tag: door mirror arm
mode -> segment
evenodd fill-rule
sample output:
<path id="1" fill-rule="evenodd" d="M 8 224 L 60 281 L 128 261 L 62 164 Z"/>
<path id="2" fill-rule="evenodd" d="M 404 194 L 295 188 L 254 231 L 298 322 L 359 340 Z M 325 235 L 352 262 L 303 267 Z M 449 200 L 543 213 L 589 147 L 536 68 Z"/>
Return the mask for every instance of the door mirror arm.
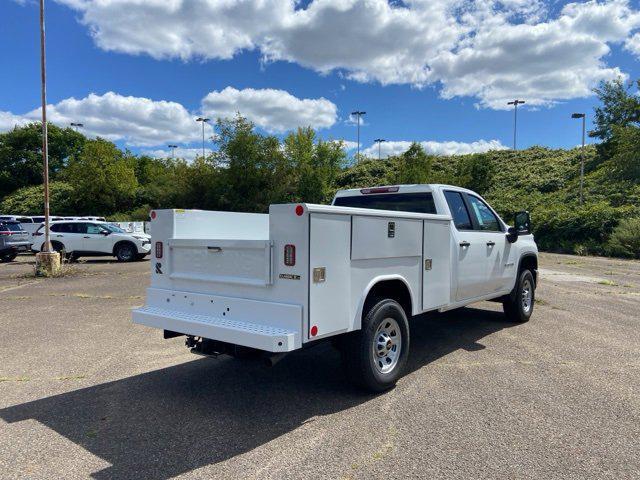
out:
<path id="1" fill-rule="evenodd" d="M 516 227 L 509 226 L 507 229 L 506 237 L 509 242 L 512 243 L 516 242 L 518 238 L 519 234 L 519 233 Z"/>

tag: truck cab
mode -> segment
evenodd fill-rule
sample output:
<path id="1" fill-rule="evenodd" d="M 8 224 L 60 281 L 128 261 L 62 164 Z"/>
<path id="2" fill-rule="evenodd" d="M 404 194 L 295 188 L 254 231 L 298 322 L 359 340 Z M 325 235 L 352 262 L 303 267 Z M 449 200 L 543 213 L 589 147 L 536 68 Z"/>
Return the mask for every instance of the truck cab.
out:
<path id="1" fill-rule="evenodd" d="M 376 392 L 392 387 L 401 375 L 409 350 L 410 336 L 408 318 L 429 311 L 444 311 L 484 300 L 502 301 L 508 321 L 527 322 L 532 314 L 537 276 L 537 252 L 527 211 L 518 213 L 509 227 L 480 195 L 464 188 L 436 184 L 386 186 L 338 191 L 331 205 L 297 204 L 271 205 L 268 214 L 257 214 L 174 209 L 151 211 L 152 251 L 151 283 L 145 305 L 132 313 L 134 322 L 164 330 L 165 338 L 182 335 L 194 353 L 216 355 L 220 353 L 260 352 L 271 362 L 291 351 L 329 339 L 342 351 L 349 376 L 359 385 Z"/>

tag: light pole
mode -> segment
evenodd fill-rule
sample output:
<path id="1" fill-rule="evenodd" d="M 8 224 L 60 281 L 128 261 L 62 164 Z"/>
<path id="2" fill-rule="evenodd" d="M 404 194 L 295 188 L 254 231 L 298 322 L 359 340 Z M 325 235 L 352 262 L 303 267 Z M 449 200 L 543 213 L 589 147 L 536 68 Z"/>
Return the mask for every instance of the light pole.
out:
<path id="1" fill-rule="evenodd" d="M 350 115 L 355 115 L 357 118 L 357 162 L 359 162 L 360 158 L 360 122 L 361 116 L 365 115 L 367 113 L 363 111 L 353 111 Z"/>
<path id="2" fill-rule="evenodd" d="M 178 146 L 173 144 L 169 144 L 168 147 L 171 151 L 171 158 L 174 159 L 175 157 L 175 150 Z"/>
<path id="3" fill-rule="evenodd" d="M 41 58 L 41 91 L 42 113 L 42 145 L 43 167 L 44 194 L 45 240 L 43 247 L 44 253 L 50 253 L 52 249 L 49 232 L 49 176 L 48 153 L 48 135 L 46 111 L 46 55 L 45 51 L 46 47 L 45 23 L 44 0 L 40 0 L 39 4 L 40 22 L 40 36 Z"/>
<path id="4" fill-rule="evenodd" d="M 583 203 L 583 194 L 584 172 L 584 152 L 585 142 L 586 120 L 586 114 L 582 113 L 573 113 L 571 118 L 575 119 L 582 118 L 582 142 L 581 151 L 580 178 L 579 197 L 581 206 Z"/>
<path id="5" fill-rule="evenodd" d="M 373 142 L 378 144 L 378 160 L 382 159 L 381 158 L 381 143 L 386 142 L 386 140 L 381 138 L 380 138 L 373 140 L 375 141 Z"/>
<path id="6" fill-rule="evenodd" d="M 205 157 L 205 149 L 204 144 L 205 138 L 204 129 L 205 123 L 209 122 L 211 120 L 208 118 L 203 117 L 199 117 L 195 120 L 202 123 L 202 154 L 203 160 Z"/>
<path id="7" fill-rule="evenodd" d="M 71 122 L 70 125 L 77 133 L 79 130 L 79 128 L 84 127 L 83 123 L 77 123 Z"/>
<path id="8" fill-rule="evenodd" d="M 513 150 L 516 150 L 516 144 L 517 122 L 517 108 L 519 104 L 523 104 L 526 102 L 523 100 L 519 100 L 517 99 L 515 100 L 506 104 L 510 105 L 514 105 L 514 129 L 513 146 Z"/>

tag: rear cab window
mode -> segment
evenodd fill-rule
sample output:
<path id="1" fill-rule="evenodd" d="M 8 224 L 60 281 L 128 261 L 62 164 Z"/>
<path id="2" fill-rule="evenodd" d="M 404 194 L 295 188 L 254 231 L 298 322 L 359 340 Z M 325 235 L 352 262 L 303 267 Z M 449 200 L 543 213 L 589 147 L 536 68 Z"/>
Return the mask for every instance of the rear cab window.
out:
<path id="1" fill-rule="evenodd" d="M 414 193 L 395 193 L 369 194 L 339 197 L 335 199 L 334 205 L 337 206 L 383 210 L 411 212 L 416 213 L 426 213 L 433 214 L 437 213 L 433 197 L 431 192 L 416 192 Z"/>
<path id="2" fill-rule="evenodd" d="M 458 230 L 472 230 L 473 226 L 470 215 L 461 192 L 453 191 L 445 191 L 444 195 L 448 205 L 455 225 Z"/>
<path id="3" fill-rule="evenodd" d="M 20 232 L 24 230 L 22 228 L 20 224 L 21 223 L 14 222 L 0 222 L 0 230 L 16 232 Z"/>

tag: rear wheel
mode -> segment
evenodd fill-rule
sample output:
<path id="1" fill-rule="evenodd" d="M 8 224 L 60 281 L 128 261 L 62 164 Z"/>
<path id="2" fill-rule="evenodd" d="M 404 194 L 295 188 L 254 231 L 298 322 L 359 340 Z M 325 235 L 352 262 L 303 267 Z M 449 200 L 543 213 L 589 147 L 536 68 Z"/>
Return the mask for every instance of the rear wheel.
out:
<path id="1" fill-rule="evenodd" d="M 0 262 L 5 263 L 11 262 L 12 261 L 17 257 L 17 253 L 15 252 L 8 252 L 0 255 Z"/>
<path id="2" fill-rule="evenodd" d="M 136 251 L 134 245 L 130 243 L 121 243 L 117 248 L 115 254 L 118 261 L 125 262 L 129 262 L 135 259 L 136 255 Z"/>
<path id="3" fill-rule="evenodd" d="M 146 256 L 146 254 L 138 254 L 135 256 L 135 260 L 138 261 L 139 261 L 143 260 Z"/>
<path id="4" fill-rule="evenodd" d="M 533 275 L 530 270 L 522 270 L 520 273 L 513 291 L 503 300 L 503 308 L 507 320 L 517 323 L 526 323 L 530 318 L 534 309 L 535 297 L 535 283 Z"/>
<path id="5" fill-rule="evenodd" d="M 353 382 L 370 391 L 379 392 L 392 388 L 401 376 L 407 360 L 409 349 L 409 328 L 406 314 L 402 308 L 395 300 L 385 299 L 376 303 L 365 316 L 362 323 L 362 329 L 349 335 L 341 349 L 344 357 L 348 373 Z"/>

